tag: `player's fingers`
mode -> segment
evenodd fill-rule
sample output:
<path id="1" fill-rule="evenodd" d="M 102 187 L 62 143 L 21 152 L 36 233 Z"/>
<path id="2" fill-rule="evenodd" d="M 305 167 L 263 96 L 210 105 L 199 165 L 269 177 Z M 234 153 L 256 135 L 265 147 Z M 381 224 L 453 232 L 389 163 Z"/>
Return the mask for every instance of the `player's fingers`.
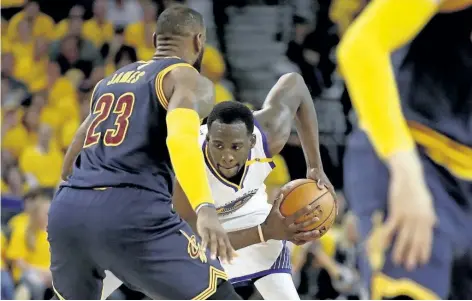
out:
<path id="1" fill-rule="evenodd" d="M 209 240 L 209 235 L 208 230 L 205 229 L 204 231 L 200 231 L 203 233 L 200 233 L 201 238 L 202 242 L 201 243 L 201 247 L 204 252 L 206 252 L 208 246 Z"/>
<path id="2" fill-rule="evenodd" d="M 405 220 L 400 227 L 397 234 L 393 248 L 392 257 L 394 263 L 398 265 L 404 263 L 411 246 L 411 233 L 413 225 L 410 220 Z"/>
<path id="3" fill-rule="evenodd" d="M 297 241 L 309 241 L 313 240 L 318 239 L 321 237 L 321 232 L 318 230 L 310 230 L 312 231 L 301 232 L 294 235 L 294 240 Z"/>
<path id="4" fill-rule="evenodd" d="M 219 256 L 222 263 L 227 263 L 230 261 L 230 257 L 227 251 L 228 251 L 227 248 L 225 238 L 222 236 L 221 236 L 217 238 L 218 244 L 218 253 L 217 255 Z"/>
<path id="5" fill-rule="evenodd" d="M 237 256 L 236 252 L 232 246 L 230 241 L 228 237 L 226 235 L 225 241 L 228 257 L 228 262 L 231 263 L 232 263 L 233 259 Z"/>
<path id="6" fill-rule="evenodd" d="M 316 216 L 321 215 L 321 211 L 320 206 L 317 206 L 316 210 L 315 211 L 315 206 L 311 204 L 308 205 L 302 208 L 297 211 L 292 215 L 288 218 L 287 217 L 287 222 L 293 222 L 304 216 L 312 216 L 310 215 Z"/>
<path id="7" fill-rule="evenodd" d="M 424 232 L 424 228 L 417 219 L 414 226 L 410 229 L 410 237 L 409 248 L 406 255 L 405 262 L 405 267 L 409 272 L 415 269 L 419 263 L 423 246 L 425 242 Z"/>
<path id="8" fill-rule="evenodd" d="M 424 225 L 425 228 L 423 232 L 422 230 L 423 243 L 420 254 L 419 259 L 420 264 L 426 264 L 429 260 L 430 259 L 432 250 L 434 233 L 433 230 L 434 226 Z"/>
<path id="9" fill-rule="evenodd" d="M 315 216 L 316 215 L 311 215 L 309 219 L 305 221 L 299 223 L 295 222 L 293 225 L 295 226 L 293 230 L 297 232 L 302 231 L 306 228 L 312 225 L 320 220 L 319 217 Z"/>
<path id="10" fill-rule="evenodd" d="M 398 228 L 398 226 L 400 222 L 399 218 L 393 215 L 392 215 L 387 218 L 387 219 L 384 225 L 381 226 L 383 239 L 386 246 L 390 245 L 395 234 Z"/>
<path id="11" fill-rule="evenodd" d="M 210 243 L 210 249 L 211 259 L 216 259 L 218 252 L 218 245 L 217 236 L 215 232 L 211 231 L 210 232 L 210 240 L 209 245 Z"/>

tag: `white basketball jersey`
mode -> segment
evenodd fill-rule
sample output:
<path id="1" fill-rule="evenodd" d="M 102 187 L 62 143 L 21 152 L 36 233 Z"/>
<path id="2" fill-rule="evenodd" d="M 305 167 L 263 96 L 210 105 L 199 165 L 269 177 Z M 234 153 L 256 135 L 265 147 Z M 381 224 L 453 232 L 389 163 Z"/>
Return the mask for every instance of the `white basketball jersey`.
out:
<path id="1" fill-rule="evenodd" d="M 200 135 L 199 139 L 205 159 L 207 174 L 211 188 L 213 198 L 223 226 L 227 231 L 234 231 L 249 228 L 261 224 L 265 219 L 270 211 L 271 206 L 267 201 L 268 199 L 264 182 L 266 178 L 275 166 L 270 156 L 265 135 L 256 126 L 253 133 L 256 137 L 256 144 L 251 150 L 247 161 L 244 167 L 243 175 L 239 184 L 232 183 L 225 179 L 211 163 L 206 138 L 208 130 L 206 124 L 200 127 Z"/>

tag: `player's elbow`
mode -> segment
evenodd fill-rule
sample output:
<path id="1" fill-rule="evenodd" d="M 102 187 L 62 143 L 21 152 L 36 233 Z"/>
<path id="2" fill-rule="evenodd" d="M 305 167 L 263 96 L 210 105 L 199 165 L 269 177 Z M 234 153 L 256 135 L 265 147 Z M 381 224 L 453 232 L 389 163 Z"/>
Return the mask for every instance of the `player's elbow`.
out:
<path id="1" fill-rule="evenodd" d="M 296 88 L 301 85 L 304 85 L 305 83 L 303 78 L 302 75 L 297 72 L 289 72 L 291 73 L 286 73 L 280 77 L 279 81 L 283 83 L 283 85 L 287 87 L 288 88 Z"/>

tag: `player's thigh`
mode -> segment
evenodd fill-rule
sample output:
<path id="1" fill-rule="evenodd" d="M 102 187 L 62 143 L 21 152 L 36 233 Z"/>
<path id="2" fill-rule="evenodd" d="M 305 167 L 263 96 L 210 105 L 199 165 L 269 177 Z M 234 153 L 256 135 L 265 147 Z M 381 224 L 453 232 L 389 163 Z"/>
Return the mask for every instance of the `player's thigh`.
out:
<path id="1" fill-rule="evenodd" d="M 68 188 L 63 188 L 56 195 L 50 209 L 48 223 L 48 239 L 50 247 L 51 259 L 50 269 L 52 273 L 53 287 L 54 291 L 59 299 L 100 299 L 102 288 L 102 280 L 105 274 L 92 262 L 89 252 L 92 247 L 87 239 L 87 234 L 81 232 L 83 222 L 86 215 L 81 207 L 71 208 L 69 204 L 82 199 L 81 191 Z M 74 210 L 74 214 L 70 213 Z"/>
<path id="2" fill-rule="evenodd" d="M 258 279 L 255 283 L 256 288 L 265 300 L 300 300 L 299 296 L 292 279 L 291 274 L 287 273 L 273 273 Z"/>
<path id="3" fill-rule="evenodd" d="M 209 253 L 202 250 L 200 241 L 185 222 L 181 222 L 177 227 L 163 235 L 156 236 L 148 229 L 143 229 L 134 242 L 123 246 L 120 261 L 116 260 L 110 267 L 110 271 L 120 279 L 138 289 L 153 299 L 159 299 L 163 298 L 170 299 L 206 299 L 216 292 L 218 285 L 223 280 L 227 280 L 227 276 L 220 265 L 219 261 L 211 259 Z M 120 254 L 117 249 L 114 254 Z"/>
<path id="4" fill-rule="evenodd" d="M 406 270 L 401 266 L 395 265 L 391 259 L 391 248 L 384 254 L 380 250 L 368 254 L 365 249 L 361 259 L 360 269 L 366 286 L 371 289 L 372 298 L 376 299 L 385 297 L 389 298 L 401 295 L 406 295 L 416 298 L 423 298 L 446 297 L 449 290 L 450 270 L 452 262 L 454 245 L 449 234 L 440 227 L 436 227 L 434 231 L 431 260 L 426 264 L 411 272 Z M 346 196 L 350 206 L 358 218 L 359 231 L 361 235 L 362 241 L 366 241 L 377 232 L 372 227 L 372 215 L 378 211 L 387 215 L 387 200 L 389 180 L 389 176 L 387 168 L 377 156 L 365 134 L 361 132 L 354 132 L 350 138 L 345 158 L 345 184 Z M 436 202 L 440 199 L 442 203 L 450 201 L 446 192 L 437 188 L 442 184 L 427 175 L 428 186 L 436 188 L 432 192 Z M 449 218 L 444 210 L 436 205 L 436 210 L 440 220 Z M 381 271 L 372 274 L 373 268 Z M 383 266 L 377 266 L 379 262 L 384 262 Z"/>

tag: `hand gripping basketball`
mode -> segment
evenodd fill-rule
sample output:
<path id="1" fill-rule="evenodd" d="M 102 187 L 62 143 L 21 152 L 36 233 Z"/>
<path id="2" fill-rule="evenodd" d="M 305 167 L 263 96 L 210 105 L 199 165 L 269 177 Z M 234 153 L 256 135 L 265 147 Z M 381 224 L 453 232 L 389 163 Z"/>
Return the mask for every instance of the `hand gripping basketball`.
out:
<path id="1" fill-rule="evenodd" d="M 316 213 L 314 214 L 314 205 L 308 205 L 289 216 L 285 217 L 280 213 L 280 205 L 284 198 L 283 192 L 281 192 L 275 201 L 267 218 L 261 226 L 265 239 L 284 240 L 288 240 L 298 244 L 317 239 L 321 236 L 321 232 L 315 229 L 307 231 L 303 230 L 310 225 L 319 221 L 319 217 Z M 309 216 L 307 220 L 299 221 L 302 216 Z"/>

